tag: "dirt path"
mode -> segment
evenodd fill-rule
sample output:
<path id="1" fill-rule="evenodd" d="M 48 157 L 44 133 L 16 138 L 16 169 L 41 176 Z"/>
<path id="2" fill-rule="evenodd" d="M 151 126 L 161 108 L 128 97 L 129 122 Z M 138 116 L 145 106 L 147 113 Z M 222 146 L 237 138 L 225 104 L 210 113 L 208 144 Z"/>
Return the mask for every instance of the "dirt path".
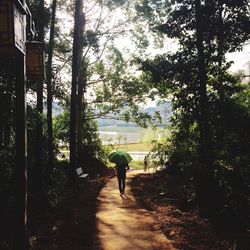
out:
<path id="1" fill-rule="evenodd" d="M 120 196 L 118 190 L 116 177 L 111 179 L 102 190 L 99 196 L 99 209 L 97 213 L 98 240 L 103 250 L 127 250 L 131 249 L 136 250 L 144 249 L 151 250 L 170 250 L 174 249 L 168 239 L 164 235 L 150 213 L 146 210 L 140 207 L 135 200 L 135 199 L 130 190 L 130 186 L 131 178 L 136 174 L 141 173 L 138 171 L 135 171 L 128 173 L 127 178 L 126 196 Z"/>

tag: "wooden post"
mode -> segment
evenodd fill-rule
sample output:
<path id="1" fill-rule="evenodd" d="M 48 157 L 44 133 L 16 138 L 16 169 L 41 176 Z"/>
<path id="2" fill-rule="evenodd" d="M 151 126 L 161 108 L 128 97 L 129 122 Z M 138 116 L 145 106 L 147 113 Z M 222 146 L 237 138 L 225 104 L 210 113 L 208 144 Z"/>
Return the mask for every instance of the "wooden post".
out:
<path id="1" fill-rule="evenodd" d="M 17 54 L 17 69 L 16 92 L 16 166 L 15 170 L 16 184 L 16 218 L 14 248 L 16 250 L 29 250 L 29 240 L 27 230 L 27 129 L 26 125 L 27 121 L 26 114 L 26 74 L 25 55 L 21 54 Z"/>

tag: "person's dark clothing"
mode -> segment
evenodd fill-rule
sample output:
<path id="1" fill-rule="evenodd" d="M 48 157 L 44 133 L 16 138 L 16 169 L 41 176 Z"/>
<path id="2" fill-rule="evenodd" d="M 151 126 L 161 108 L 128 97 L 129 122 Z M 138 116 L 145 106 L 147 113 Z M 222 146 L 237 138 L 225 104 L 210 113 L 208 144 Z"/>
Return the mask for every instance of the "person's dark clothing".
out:
<path id="1" fill-rule="evenodd" d="M 146 155 L 144 158 L 144 171 L 146 172 L 148 169 L 148 159 Z"/>
<path id="2" fill-rule="evenodd" d="M 116 166 L 117 172 L 117 176 L 118 180 L 119 190 L 121 194 L 124 194 L 125 188 L 126 172 L 129 168 L 129 166 L 127 165 L 118 165 Z"/>

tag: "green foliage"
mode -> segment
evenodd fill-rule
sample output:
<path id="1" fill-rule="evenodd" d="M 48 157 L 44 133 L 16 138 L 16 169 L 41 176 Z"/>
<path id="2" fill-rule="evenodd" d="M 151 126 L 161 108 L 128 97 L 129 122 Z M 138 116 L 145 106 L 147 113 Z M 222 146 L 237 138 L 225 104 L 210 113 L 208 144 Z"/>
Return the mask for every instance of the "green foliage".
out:
<path id="1" fill-rule="evenodd" d="M 84 46 L 86 47 L 90 45 L 92 47 L 97 51 L 98 51 L 99 47 L 99 42 L 98 44 L 99 40 L 97 35 L 94 31 L 90 30 L 88 30 L 85 32 L 84 39 Z"/>
<path id="2" fill-rule="evenodd" d="M 127 65 L 121 52 L 115 47 L 110 46 L 108 49 L 107 58 L 105 58 L 111 62 L 109 64 L 105 64 L 105 60 L 99 61 L 93 65 L 91 70 L 92 74 L 98 74 L 101 80 L 99 84 L 92 86 L 93 92 L 93 96 L 95 97 L 93 111 L 96 117 L 100 117 L 115 116 L 119 119 L 123 119 L 127 121 L 133 121 L 141 126 L 146 127 L 150 122 L 152 118 L 151 116 L 145 113 L 141 112 L 138 106 L 138 103 L 143 103 L 145 99 L 145 95 L 149 92 L 150 88 L 143 80 L 135 77 L 127 71 Z M 159 115 L 155 114 L 155 120 L 159 119 Z M 89 106 L 90 110 L 92 106 L 92 102 Z"/>
<path id="3" fill-rule="evenodd" d="M 42 6 L 41 5 L 41 1 L 37 0 L 30 0 L 28 1 L 29 5 L 32 15 L 33 21 L 35 22 L 36 26 L 37 27 L 41 27 L 48 28 L 48 27 L 50 20 L 50 11 L 48 7 Z M 42 34 L 36 34 L 39 36 Z M 40 31 L 38 28 L 38 32 Z"/>
<path id="4" fill-rule="evenodd" d="M 163 98 L 172 95 L 174 114 L 172 118 L 172 135 L 171 144 L 167 146 L 168 157 L 167 170 L 181 180 L 190 191 L 186 193 L 188 200 L 197 198 L 193 193 L 206 200 L 207 208 L 220 216 L 224 213 L 233 216 L 243 222 L 243 216 L 247 217 L 246 211 L 250 209 L 247 201 L 249 182 L 249 143 L 250 139 L 249 108 L 248 102 L 249 94 L 249 88 L 243 88 L 239 83 L 239 77 L 233 76 L 227 72 L 230 65 L 225 59 L 225 53 L 240 49 L 242 45 L 249 38 L 249 14 L 247 1 L 188 1 L 178 1 L 173 4 L 165 20 L 157 18 L 159 4 L 168 1 L 157 1 L 157 6 L 154 5 L 154 1 L 144 1 L 138 10 L 142 13 L 145 11 L 146 17 L 150 22 L 157 24 L 154 30 L 159 33 L 178 40 L 179 47 L 177 52 L 160 55 L 153 59 L 139 60 L 142 69 L 146 74 L 145 78 L 152 81 L 153 87 L 157 89 Z M 201 26 L 204 51 L 204 60 L 206 79 L 202 83 L 206 91 L 205 95 L 208 101 L 207 111 L 205 115 L 211 130 L 210 134 L 211 146 L 211 164 L 208 169 L 201 168 L 203 159 L 200 158 L 201 146 L 201 127 L 203 117 L 201 113 L 201 96 L 199 64 L 200 56 L 197 52 L 197 22 L 197 14 L 194 7 L 197 3 L 201 4 L 202 21 Z M 165 149 L 160 144 L 155 144 L 155 150 L 161 155 Z M 156 14 L 153 19 L 148 15 L 153 9 Z"/>
<path id="5" fill-rule="evenodd" d="M 160 141 L 154 140 L 152 142 L 153 146 L 149 154 L 149 157 L 157 164 L 163 166 L 165 164 L 167 155 L 169 154 L 169 144 L 168 140 L 164 141 Z"/>
<path id="6" fill-rule="evenodd" d="M 95 121 L 91 119 L 92 120 L 85 120 L 83 124 L 83 139 L 82 137 L 83 143 L 83 154 L 88 157 L 96 157 L 99 159 L 104 159 L 106 154 L 106 149 L 101 147 L 101 142 L 99 138 L 98 130 L 97 125 Z M 65 111 L 57 116 L 53 119 L 53 125 L 54 133 L 57 143 L 61 143 L 67 148 L 69 144 L 69 122 L 70 116 L 69 111 L 65 110 Z"/>
<path id="7" fill-rule="evenodd" d="M 242 107 L 242 109 L 246 110 L 246 113 L 247 111 L 249 115 L 250 109 L 250 85 L 249 83 L 246 85 L 241 85 L 241 91 L 235 96 L 234 97 L 235 102 Z"/>
<path id="8" fill-rule="evenodd" d="M 107 0 L 103 1 L 97 1 L 96 5 L 92 5 L 91 1 L 84 2 L 84 9 L 86 17 L 86 28 L 83 35 L 83 56 L 82 60 L 85 64 L 84 81 L 84 89 L 87 93 L 86 96 L 91 96 L 90 101 L 85 99 L 85 103 L 89 111 L 90 116 L 87 118 L 106 117 L 114 115 L 119 119 L 124 119 L 128 121 L 134 120 L 144 127 L 150 122 L 150 117 L 138 111 L 138 102 L 144 102 L 145 95 L 149 95 L 150 86 L 141 79 L 139 80 L 134 74 L 131 62 L 132 56 L 136 49 L 119 50 L 115 45 L 118 39 L 131 36 L 132 37 L 136 47 L 140 47 L 140 51 L 147 46 L 147 36 L 143 34 L 146 32 L 141 25 L 135 22 L 139 17 L 133 8 L 137 1 L 120 1 Z M 55 67 L 58 76 L 61 72 L 69 74 L 71 73 L 72 40 L 71 42 L 72 32 L 58 26 L 57 29 L 55 61 L 60 61 L 60 67 Z M 59 0 L 59 12 L 66 13 L 71 15 L 68 21 L 73 24 L 72 6 L 74 5 L 71 0 L 67 0 L 67 6 L 71 6 L 69 11 L 63 3 Z M 55 93 L 59 93 L 57 97 L 66 102 L 66 98 L 61 93 L 66 94 L 68 89 L 62 87 L 62 81 L 59 79 Z M 154 99 L 154 95 L 151 91 L 150 98 Z M 117 12 L 121 13 L 115 18 Z M 140 39 L 139 43 L 136 38 Z M 120 111 L 127 110 L 123 113 Z"/>
<path id="9" fill-rule="evenodd" d="M 0 153 L 1 162 L 0 169 L 0 197 L 1 203 L 5 205 L 3 207 L 2 205 L 0 209 L 1 213 L 1 221 L 5 221 L 4 217 L 5 218 L 9 218 L 13 209 L 13 201 L 15 192 L 14 177 L 15 158 L 14 156 L 15 154 L 14 145 L 10 145 L 12 146 L 1 148 Z"/>
<path id="10" fill-rule="evenodd" d="M 57 140 L 62 142 L 65 144 L 69 144 L 69 131 L 70 115 L 68 110 L 65 110 L 64 112 L 60 114 L 53 118 L 53 127 L 54 135 L 56 139 Z"/>
<path id="11" fill-rule="evenodd" d="M 86 120 L 84 124 L 83 125 L 83 132 L 84 130 L 83 138 L 84 148 L 83 150 L 90 156 L 95 157 L 99 159 L 102 159 L 105 153 L 102 150 L 101 144 L 101 140 L 99 138 L 98 129 L 96 121 L 92 120 Z"/>

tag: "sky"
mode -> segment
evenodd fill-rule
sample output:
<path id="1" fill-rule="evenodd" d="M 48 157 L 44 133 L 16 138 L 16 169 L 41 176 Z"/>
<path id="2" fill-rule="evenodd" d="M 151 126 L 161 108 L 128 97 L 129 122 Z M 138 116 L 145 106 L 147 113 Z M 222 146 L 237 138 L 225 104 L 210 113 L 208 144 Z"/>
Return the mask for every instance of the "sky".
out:
<path id="1" fill-rule="evenodd" d="M 232 72 L 236 72 L 243 69 L 246 74 L 250 74 L 250 42 L 248 42 L 248 44 L 244 46 L 243 50 L 238 52 L 230 53 L 227 54 L 227 60 L 232 61 L 234 61 L 234 63 L 231 67 L 230 69 Z"/>

